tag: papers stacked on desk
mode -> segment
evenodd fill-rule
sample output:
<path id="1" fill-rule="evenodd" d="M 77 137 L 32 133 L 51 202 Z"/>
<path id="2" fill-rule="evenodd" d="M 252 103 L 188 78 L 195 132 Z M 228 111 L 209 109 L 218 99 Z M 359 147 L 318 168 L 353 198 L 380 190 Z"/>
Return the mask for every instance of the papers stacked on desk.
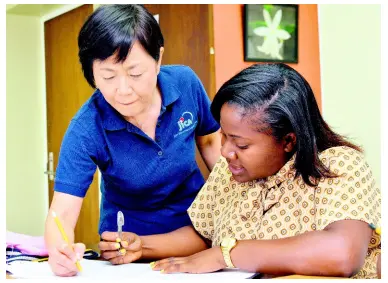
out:
<path id="1" fill-rule="evenodd" d="M 97 260 L 88 260 L 84 259 L 80 261 L 83 271 L 74 277 L 57 277 L 52 272 L 47 262 L 13 262 L 5 267 L 11 272 L 13 278 L 40 279 L 52 278 L 68 280 L 74 280 L 87 278 L 96 279 L 107 279 L 109 280 L 130 278 L 145 279 L 148 283 L 148 279 L 155 280 L 176 280 L 174 279 L 183 280 L 189 279 L 202 280 L 214 280 L 218 281 L 225 280 L 244 279 L 253 277 L 256 274 L 254 273 L 231 269 L 211 273 L 201 274 L 186 274 L 182 273 L 170 274 L 162 274 L 158 271 L 153 271 L 149 264 L 135 263 L 120 265 L 112 265 L 110 262 Z"/>

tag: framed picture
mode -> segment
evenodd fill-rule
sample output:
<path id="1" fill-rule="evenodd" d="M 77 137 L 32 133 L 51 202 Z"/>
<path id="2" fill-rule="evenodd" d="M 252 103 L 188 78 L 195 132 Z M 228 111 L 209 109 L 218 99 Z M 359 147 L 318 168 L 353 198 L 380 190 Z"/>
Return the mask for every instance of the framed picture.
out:
<path id="1" fill-rule="evenodd" d="M 254 62 L 273 62 L 298 63 L 298 5 L 268 4 L 244 4 L 244 60 Z"/>

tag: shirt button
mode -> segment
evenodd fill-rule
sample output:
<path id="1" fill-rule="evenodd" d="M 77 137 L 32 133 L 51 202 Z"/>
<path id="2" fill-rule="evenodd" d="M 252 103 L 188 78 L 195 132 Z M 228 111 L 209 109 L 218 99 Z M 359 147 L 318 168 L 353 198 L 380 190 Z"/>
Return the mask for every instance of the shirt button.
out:
<path id="1" fill-rule="evenodd" d="M 162 156 L 163 152 L 161 151 L 159 151 L 158 154 L 160 156 Z"/>

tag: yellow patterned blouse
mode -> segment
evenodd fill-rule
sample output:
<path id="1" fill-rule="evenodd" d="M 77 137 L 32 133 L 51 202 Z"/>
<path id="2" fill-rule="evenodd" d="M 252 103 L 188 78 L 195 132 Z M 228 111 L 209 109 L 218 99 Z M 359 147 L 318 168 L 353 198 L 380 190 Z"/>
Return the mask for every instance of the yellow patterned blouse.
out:
<path id="1" fill-rule="evenodd" d="M 225 237 L 234 237 L 241 240 L 247 239 L 275 239 L 293 236 L 309 231 L 322 230 L 331 223 L 339 220 L 350 219 L 362 220 L 379 226 L 381 218 L 380 208 L 381 204 L 380 189 L 376 187 L 371 170 L 360 152 L 348 147 L 333 147 L 322 152 L 319 157 L 324 164 L 333 172 L 340 176 L 335 178 L 322 178 L 316 188 L 306 185 L 300 176 L 294 180 L 295 171 L 293 167 L 295 155 L 286 163 L 277 174 L 269 177 L 265 180 L 240 183 L 235 181 L 224 158 L 220 158 L 210 175 L 207 181 L 189 208 L 188 213 L 195 228 L 201 235 L 211 240 L 213 246 L 220 245 L 221 240 Z M 373 232 L 364 265 L 358 273 L 352 278 L 377 278 L 376 271 L 377 256 L 381 251 L 380 236 Z"/>

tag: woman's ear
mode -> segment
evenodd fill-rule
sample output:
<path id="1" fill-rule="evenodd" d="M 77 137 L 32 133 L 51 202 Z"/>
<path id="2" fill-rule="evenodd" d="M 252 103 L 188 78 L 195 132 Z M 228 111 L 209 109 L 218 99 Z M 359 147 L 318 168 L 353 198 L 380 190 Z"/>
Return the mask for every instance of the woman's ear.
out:
<path id="1" fill-rule="evenodd" d="M 284 146 L 284 151 L 290 153 L 288 152 L 292 152 L 296 144 L 296 137 L 295 133 L 289 133 L 283 138 Z"/>
<path id="2" fill-rule="evenodd" d="M 157 74 L 159 74 L 160 70 L 160 68 L 161 64 L 164 51 L 164 47 L 160 47 L 160 50 L 159 59 L 157 63 Z"/>

